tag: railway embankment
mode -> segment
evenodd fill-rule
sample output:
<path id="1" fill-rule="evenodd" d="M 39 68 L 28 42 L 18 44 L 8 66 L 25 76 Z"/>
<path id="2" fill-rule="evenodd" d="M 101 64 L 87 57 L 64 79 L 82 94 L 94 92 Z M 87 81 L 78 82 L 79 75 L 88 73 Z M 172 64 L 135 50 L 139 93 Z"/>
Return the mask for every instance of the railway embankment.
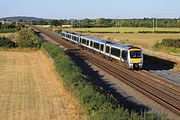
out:
<path id="1" fill-rule="evenodd" d="M 163 118 L 164 120 L 164 116 L 159 115 L 159 116 L 153 113 L 147 113 L 145 112 L 140 115 L 137 114 L 140 114 L 132 111 L 131 112 L 118 104 L 116 99 L 110 94 L 112 93 L 107 93 L 105 90 L 100 87 L 94 85 L 91 80 L 90 80 L 83 74 L 81 70 L 62 49 L 56 45 L 48 42 L 43 45 L 43 48 L 49 55 L 53 60 L 57 70 L 65 83 L 65 85 L 77 98 L 80 102 L 84 111 L 89 117 L 91 119 L 109 119 L 107 120 L 114 119 L 143 119 L 147 118 L 152 119 L 159 119 Z"/>

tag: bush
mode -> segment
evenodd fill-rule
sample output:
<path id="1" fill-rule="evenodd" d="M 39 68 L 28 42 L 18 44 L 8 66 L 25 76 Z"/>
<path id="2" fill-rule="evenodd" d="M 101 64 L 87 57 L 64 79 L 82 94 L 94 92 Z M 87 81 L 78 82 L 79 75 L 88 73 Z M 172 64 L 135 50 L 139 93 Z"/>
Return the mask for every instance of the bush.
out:
<path id="1" fill-rule="evenodd" d="M 159 44 L 166 47 L 171 47 L 180 48 L 180 39 L 163 39 L 161 43 Z"/>
<path id="2" fill-rule="evenodd" d="M 117 104 L 115 99 L 107 94 L 102 90 L 93 85 L 90 80 L 87 79 L 82 73 L 80 69 L 70 58 L 63 50 L 54 44 L 47 42 L 42 43 L 42 47 L 54 61 L 55 66 L 57 71 L 60 75 L 66 87 L 76 96 L 80 103 L 85 113 L 88 115 L 89 119 L 96 120 L 121 120 L 119 119 L 126 120 L 131 119 L 138 120 L 142 120 L 149 119 L 147 120 L 156 119 L 161 119 L 161 116 L 159 117 L 154 114 L 152 114 L 153 118 L 148 117 L 149 115 L 148 113 L 141 115 L 136 114 L 138 113 L 133 112 L 129 115 L 128 111 L 121 107 Z"/>
<path id="3" fill-rule="evenodd" d="M 138 33 L 180 33 L 180 31 L 138 31 Z"/>
<path id="4" fill-rule="evenodd" d="M 180 52 L 180 39 L 163 39 L 161 43 L 157 42 L 156 43 L 154 46 L 154 49 L 157 50 L 162 51 L 168 53 L 179 54 Z"/>
<path id="5" fill-rule="evenodd" d="M 8 38 L 4 37 L 0 37 L 0 47 L 9 47 L 7 48 L 15 47 L 15 43 L 13 42 Z"/>
<path id="6" fill-rule="evenodd" d="M 21 29 L 18 34 L 17 40 L 17 44 L 18 46 L 23 48 L 26 47 L 36 47 L 40 48 L 42 41 L 42 39 L 38 36 L 36 35 L 35 31 L 29 28 L 23 28 L 25 29 Z"/>

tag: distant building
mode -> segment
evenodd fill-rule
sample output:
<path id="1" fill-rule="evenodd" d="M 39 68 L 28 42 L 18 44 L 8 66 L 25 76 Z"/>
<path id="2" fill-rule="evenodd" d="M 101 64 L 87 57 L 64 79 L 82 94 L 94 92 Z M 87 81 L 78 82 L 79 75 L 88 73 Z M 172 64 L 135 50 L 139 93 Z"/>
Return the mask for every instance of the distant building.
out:
<path id="1" fill-rule="evenodd" d="M 0 21 L 2 24 L 12 24 L 13 22 L 9 20 L 4 20 Z"/>
<path id="2" fill-rule="evenodd" d="M 48 28 L 52 25 L 38 25 L 39 27 Z"/>
<path id="3" fill-rule="evenodd" d="M 23 25 L 27 24 L 24 22 L 15 22 L 16 26 Z"/>
<path id="4" fill-rule="evenodd" d="M 71 25 L 63 25 L 60 27 L 67 28 L 71 28 L 73 26 Z"/>

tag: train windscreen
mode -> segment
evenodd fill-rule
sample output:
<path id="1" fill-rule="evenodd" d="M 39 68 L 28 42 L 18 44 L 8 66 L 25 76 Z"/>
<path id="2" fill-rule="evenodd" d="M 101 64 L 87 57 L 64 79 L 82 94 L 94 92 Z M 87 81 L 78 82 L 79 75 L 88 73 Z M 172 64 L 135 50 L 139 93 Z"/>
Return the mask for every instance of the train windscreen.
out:
<path id="1" fill-rule="evenodd" d="M 142 58 L 142 56 L 141 51 L 130 51 L 130 58 Z"/>

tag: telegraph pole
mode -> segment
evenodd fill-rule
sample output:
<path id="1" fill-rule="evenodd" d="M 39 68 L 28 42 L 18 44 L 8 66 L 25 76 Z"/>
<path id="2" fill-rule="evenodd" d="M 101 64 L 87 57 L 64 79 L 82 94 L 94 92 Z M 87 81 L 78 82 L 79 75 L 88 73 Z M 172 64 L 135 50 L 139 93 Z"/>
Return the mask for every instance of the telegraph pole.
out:
<path id="1" fill-rule="evenodd" d="M 154 13 L 153 15 L 153 34 L 154 32 Z"/>
<path id="2" fill-rule="evenodd" d="M 118 27 L 120 27 L 120 19 L 118 19 Z"/>
<path id="3" fill-rule="evenodd" d="M 158 22 L 158 14 L 156 14 L 156 32 L 158 28 L 157 24 Z"/>
<path id="4" fill-rule="evenodd" d="M 118 19 L 116 19 L 116 27 L 118 27 Z"/>

